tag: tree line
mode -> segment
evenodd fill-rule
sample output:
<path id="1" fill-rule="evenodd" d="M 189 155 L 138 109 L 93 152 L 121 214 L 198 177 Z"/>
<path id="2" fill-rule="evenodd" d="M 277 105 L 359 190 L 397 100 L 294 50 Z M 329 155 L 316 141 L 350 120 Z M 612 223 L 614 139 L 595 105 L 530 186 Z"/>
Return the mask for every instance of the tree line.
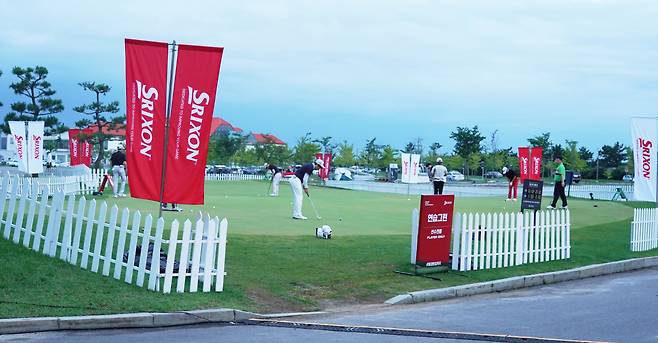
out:
<path id="1" fill-rule="evenodd" d="M 0 128 L 5 133 L 10 133 L 8 121 L 44 121 L 44 134 L 48 136 L 58 135 L 68 131 L 69 127 L 63 124 L 58 116 L 65 110 L 62 100 L 54 97 L 56 92 L 48 80 L 48 68 L 41 66 L 34 67 L 14 67 L 11 72 L 17 80 L 11 83 L 9 87 L 21 100 L 11 103 L 10 110 L 5 116 Z M 119 109 L 119 101 L 106 102 L 102 101 L 112 88 L 106 84 L 86 81 L 78 83 L 82 90 L 91 95 L 91 100 L 88 104 L 84 104 L 73 107 L 73 111 L 84 115 L 83 119 L 76 121 L 75 126 L 79 128 L 92 127 L 96 133 L 88 135 L 80 135 L 80 141 L 88 141 L 95 146 L 97 157 L 94 163 L 98 168 L 104 159 L 104 145 L 109 137 L 104 130 L 117 128 L 120 123 L 125 123 L 125 116 L 117 116 Z M 60 141 L 44 141 L 44 148 L 49 151 L 62 147 Z M 4 106 L 0 101 L 0 107 Z"/>
<path id="2" fill-rule="evenodd" d="M 450 169 L 458 170 L 467 175 L 476 175 L 488 170 L 501 170 L 503 166 L 518 168 L 517 152 L 514 147 L 500 148 L 498 141 L 499 137 L 498 130 L 493 131 L 487 138 L 477 126 L 469 127 L 458 127 L 449 135 L 454 144 L 452 152 L 442 154 L 438 151 L 445 145 L 433 141 L 426 147 L 422 138 L 415 138 L 401 148 L 381 143 L 374 137 L 366 139 L 362 148 L 358 152 L 354 144 L 347 141 L 335 142 L 331 136 L 315 137 L 309 132 L 298 138 L 293 147 L 270 144 L 261 144 L 251 148 L 246 146 L 246 137 L 238 134 L 222 132 L 211 137 L 209 147 L 208 164 L 221 164 L 259 165 L 266 162 L 281 165 L 290 165 L 312 161 L 316 152 L 327 152 L 333 155 L 332 165 L 348 167 L 356 165 L 364 167 L 384 169 L 392 163 L 400 164 L 400 152 L 420 154 L 424 163 L 434 163 L 437 157 L 442 157 L 446 166 Z M 604 145 L 596 152 L 591 151 L 574 140 L 567 140 L 563 143 L 551 141 L 551 133 L 547 132 L 527 139 L 528 145 L 543 148 L 543 175 L 548 176 L 554 167 L 552 161 L 554 156 L 562 156 L 567 168 L 581 172 L 584 178 L 620 179 L 624 175 L 633 171 L 632 149 L 618 142 L 611 145 Z M 6 114 L 0 127 L 5 133 L 9 133 L 8 121 L 44 120 L 46 135 L 55 135 L 65 132 L 70 129 L 59 121 L 58 115 L 64 111 L 63 101 L 54 97 L 56 92 L 48 81 L 48 68 L 41 66 L 31 67 L 14 67 L 11 72 L 16 79 L 9 87 L 22 99 L 10 104 L 11 111 Z M 77 128 L 91 127 L 95 129 L 93 135 L 81 135 L 81 140 L 89 140 L 96 148 L 97 156 L 94 164 L 99 167 L 104 158 L 104 145 L 108 138 L 104 130 L 117 128 L 119 124 L 125 123 L 125 115 L 119 115 L 119 101 L 103 102 L 112 88 L 105 83 L 81 82 L 77 84 L 91 97 L 89 103 L 73 107 L 73 111 L 82 114 L 84 118 L 74 123 Z M 57 142 L 50 141 L 44 146 L 48 151 L 57 148 Z"/>
<path id="3" fill-rule="evenodd" d="M 381 169 L 385 169 L 392 163 L 400 164 L 400 153 L 420 153 L 422 162 L 433 164 L 440 156 L 448 169 L 461 171 L 466 175 L 479 175 L 483 172 L 492 170 L 500 171 L 504 165 L 518 170 L 517 148 L 513 147 L 500 148 L 498 130 L 493 131 L 487 138 L 476 125 L 472 127 L 458 127 L 449 135 L 455 145 L 450 153 L 439 153 L 443 145 L 439 142 L 432 142 L 426 147 L 422 138 L 415 138 L 400 149 L 394 147 L 389 144 L 380 144 L 375 137 L 366 139 L 362 148 L 358 152 L 354 144 L 347 141 L 335 142 L 331 136 L 315 137 L 309 132 L 299 138 L 292 147 L 269 144 L 258 145 L 253 148 L 247 148 L 244 136 L 231 133 L 222 133 L 211 138 L 209 150 L 208 164 L 225 164 L 258 165 L 264 163 L 274 163 L 278 165 L 289 165 L 305 163 L 312 160 L 317 152 L 333 153 L 332 165 L 343 167 L 357 166 Z M 584 178 L 619 179 L 624 175 L 633 172 L 632 150 L 617 141 L 611 145 L 604 145 L 595 153 L 584 147 L 574 140 L 566 140 L 564 144 L 552 141 L 550 132 L 546 132 L 526 139 L 527 145 L 542 148 L 543 153 L 542 174 L 548 177 L 555 167 L 553 162 L 554 156 L 561 156 L 568 169 L 579 171 Z"/>

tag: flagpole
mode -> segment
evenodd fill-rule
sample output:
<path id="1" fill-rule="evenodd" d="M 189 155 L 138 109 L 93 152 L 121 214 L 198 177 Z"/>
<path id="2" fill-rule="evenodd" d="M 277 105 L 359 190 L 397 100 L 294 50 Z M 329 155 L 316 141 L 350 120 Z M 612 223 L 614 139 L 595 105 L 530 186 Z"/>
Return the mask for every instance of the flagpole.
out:
<path id="1" fill-rule="evenodd" d="M 26 164 L 26 172 L 30 177 L 31 179 L 32 175 L 30 172 L 30 166 L 29 157 L 31 149 L 30 149 L 29 128 L 28 129 L 29 123 L 30 122 L 26 121 L 24 122 L 25 128 L 25 145 L 24 160 Z"/>
<path id="2" fill-rule="evenodd" d="M 171 53 L 172 51 L 171 58 L 169 78 L 168 84 L 169 86 L 167 97 L 167 106 L 165 124 L 164 146 L 162 164 L 161 182 L 160 189 L 160 198 L 158 206 L 159 208 L 159 217 L 162 217 L 162 206 L 164 198 L 165 184 L 166 169 L 167 151 L 168 145 L 169 125 L 169 121 L 171 113 L 172 104 L 171 103 L 172 99 L 174 76 L 174 70 L 176 50 L 176 41 L 174 40 L 172 44 Z"/>

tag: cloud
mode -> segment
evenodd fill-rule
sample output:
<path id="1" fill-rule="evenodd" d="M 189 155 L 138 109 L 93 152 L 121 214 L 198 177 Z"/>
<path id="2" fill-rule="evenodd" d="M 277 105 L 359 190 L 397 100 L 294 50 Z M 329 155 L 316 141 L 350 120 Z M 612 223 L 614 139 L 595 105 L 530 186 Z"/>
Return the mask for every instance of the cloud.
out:
<path id="1" fill-rule="evenodd" d="M 531 116 L 585 124 L 593 119 L 610 129 L 618 126 L 615 121 L 638 112 L 655 112 L 658 50 L 656 46 L 658 5 L 650 1 L 530 1 L 338 1 L 334 2 L 272 1 L 241 2 L 229 1 L 86 2 L 81 0 L 58 3 L 39 0 L 13 3 L 0 16 L 0 68 L 40 59 L 70 72 L 71 84 L 88 79 L 106 79 L 120 95 L 123 90 L 123 37 L 226 46 L 221 76 L 218 112 L 228 109 L 244 118 L 246 124 L 257 126 L 260 111 L 266 108 L 300 114 L 329 113 L 352 118 L 360 127 L 379 119 L 388 124 L 377 131 L 393 140 L 400 129 L 405 136 L 415 132 L 404 123 L 424 123 L 494 127 L 504 119 L 515 122 Z M 282 136 L 300 135 L 306 128 L 273 123 L 270 131 L 291 130 Z M 64 103 L 79 103 L 74 86 L 62 94 L 76 99 Z M 556 125 L 545 128 L 558 131 L 562 128 Z"/>

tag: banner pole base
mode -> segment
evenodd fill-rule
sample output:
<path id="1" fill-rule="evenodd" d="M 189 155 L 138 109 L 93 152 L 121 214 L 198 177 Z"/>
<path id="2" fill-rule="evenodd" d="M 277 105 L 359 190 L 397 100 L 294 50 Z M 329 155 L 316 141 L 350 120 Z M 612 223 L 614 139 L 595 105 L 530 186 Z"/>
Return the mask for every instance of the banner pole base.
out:
<path id="1" fill-rule="evenodd" d="M 398 274 L 412 276 L 417 276 L 431 279 L 439 281 L 443 280 L 441 278 L 432 276 L 427 274 L 443 273 L 447 272 L 451 269 L 446 265 L 431 267 L 425 267 L 417 265 L 414 265 L 414 272 L 409 272 L 398 270 L 393 270 L 393 272 Z"/>

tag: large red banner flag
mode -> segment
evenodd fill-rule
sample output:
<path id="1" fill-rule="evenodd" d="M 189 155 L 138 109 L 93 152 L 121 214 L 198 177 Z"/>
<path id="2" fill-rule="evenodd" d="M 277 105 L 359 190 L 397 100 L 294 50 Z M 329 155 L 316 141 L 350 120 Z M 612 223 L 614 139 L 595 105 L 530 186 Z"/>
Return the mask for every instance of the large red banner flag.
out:
<path id="1" fill-rule="evenodd" d="M 79 137 L 80 129 L 68 129 L 69 141 L 69 145 L 70 161 L 68 165 L 73 166 L 81 164 L 79 152 L 80 152 L 80 147 L 79 149 L 80 144 Z"/>
<path id="2" fill-rule="evenodd" d="M 519 147 L 518 150 L 519 163 L 520 175 L 521 182 L 526 179 L 537 180 L 541 180 L 541 173 L 542 155 L 543 149 L 540 147 Z"/>
<path id="3" fill-rule="evenodd" d="M 169 126 L 164 202 L 182 204 L 204 204 L 204 179 L 210 132 L 222 55 L 224 48 L 184 45 L 179 45 L 173 92 L 172 109 Z"/>
<path id="4" fill-rule="evenodd" d="M 167 43 L 125 39 L 126 72 L 126 114 L 127 118 L 126 135 L 126 147 L 128 178 L 131 196 L 137 198 L 159 201 L 162 177 L 162 165 L 164 154 L 164 143 L 166 112 L 167 68 L 168 48 Z"/>

